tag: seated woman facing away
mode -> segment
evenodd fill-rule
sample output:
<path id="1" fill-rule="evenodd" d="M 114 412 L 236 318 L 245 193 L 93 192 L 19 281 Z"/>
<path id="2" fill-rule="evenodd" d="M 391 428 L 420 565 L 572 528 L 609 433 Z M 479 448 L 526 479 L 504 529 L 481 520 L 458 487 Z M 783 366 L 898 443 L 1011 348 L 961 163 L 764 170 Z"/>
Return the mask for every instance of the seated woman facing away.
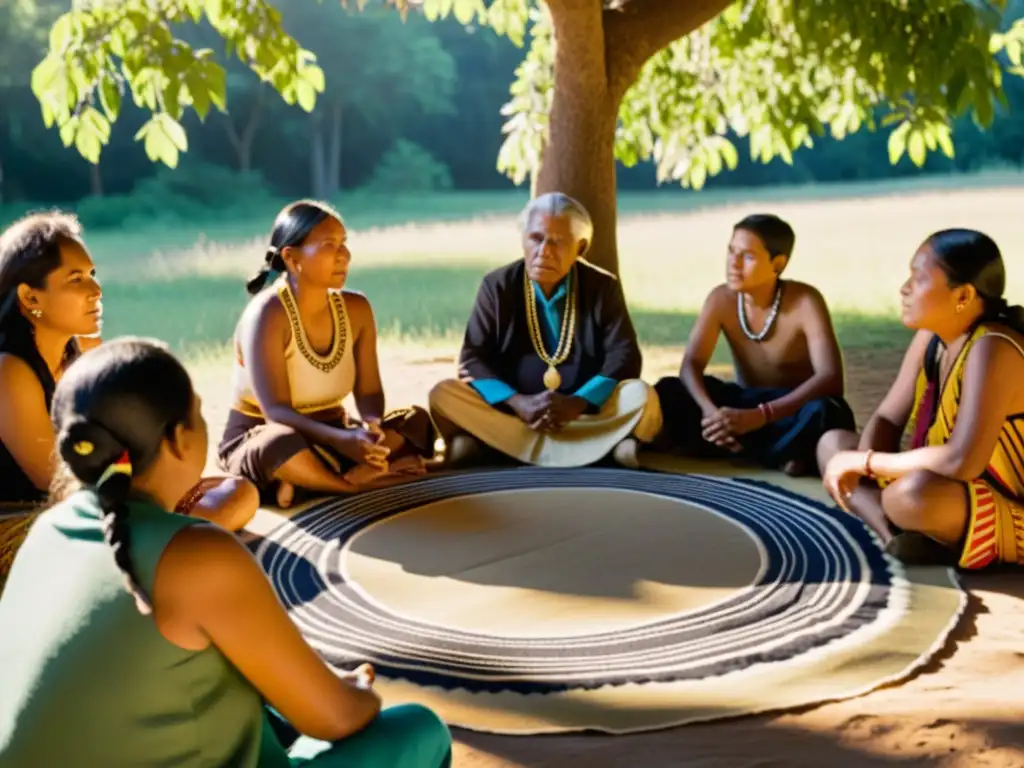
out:
<path id="1" fill-rule="evenodd" d="M 186 370 L 161 344 L 118 338 L 79 359 L 57 386 L 53 406 L 59 456 L 82 487 L 40 515 L 20 549 L 0 604 L 0 660 L 0 766 L 205 766 L 229 768 L 282 768 L 289 765 L 436 768 L 450 764 L 451 738 L 446 727 L 429 709 L 409 704 L 384 710 L 372 687 L 373 670 L 367 665 L 338 677 L 298 633 L 253 557 L 235 537 L 215 525 L 170 511 L 198 480 L 207 455 L 207 430 Z"/>
<path id="2" fill-rule="evenodd" d="M 56 212 L 26 216 L 0 235 L 0 503 L 34 506 L 45 500 L 53 478 L 54 433 L 49 415 L 55 384 L 85 349 L 98 346 L 102 314 L 101 291 L 93 262 L 81 238 L 81 230 L 74 217 Z M 259 503 L 255 490 L 247 481 L 231 478 L 206 478 L 189 500 L 193 513 L 235 530 L 244 526 L 255 513 Z"/>
<path id="3" fill-rule="evenodd" d="M 859 437 L 843 430 L 826 433 L 817 449 L 826 487 L 841 506 L 861 517 L 889 546 L 890 552 L 909 561 L 951 561 L 957 556 L 961 568 L 978 569 L 995 562 L 1024 563 L 1024 386 L 1024 309 L 1006 305 L 1004 260 L 993 240 L 973 230 L 953 229 L 938 232 L 927 239 L 911 260 L 911 275 L 901 288 L 903 324 L 918 331 L 908 349 L 895 382 Z M 900 452 L 901 436 L 908 422 L 913 424 L 911 448 Z"/>
<path id="4" fill-rule="evenodd" d="M 350 263 L 346 229 L 338 213 L 319 202 L 301 201 L 287 206 L 276 218 L 264 265 L 247 286 L 254 297 L 239 321 L 235 336 L 236 360 L 233 376 L 233 406 L 218 450 L 223 468 L 248 478 L 263 492 L 276 488 L 277 503 L 283 507 L 292 504 L 296 487 L 315 492 L 346 493 L 408 481 L 423 474 L 434 451 L 435 431 L 426 410 L 413 407 L 387 414 L 377 360 L 377 333 L 371 305 L 363 295 L 343 290 Z M 352 393 L 362 422 L 348 417 L 341 403 Z"/>
<path id="5" fill-rule="evenodd" d="M 755 214 L 740 221 L 733 229 L 726 260 L 727 282 L 711 290 L 690 336 L 678 376 L 664 377 L 656 385 L 664 417 L 664 429 L 654 443 L 659 449 L 705 458 L 741 456 L 794 476 L 814 473 L 816 444 L 824 433 L 834 428 L 854 429 L 854 415 L 845 400 L 842 358 L 826 302 L 818 290 L 805 283 L 781 279 L 793 252 L 795 235 L 789 224 L 772 214 Z M 730 345 L 738 382 L 726 382 L 704 374 L 720 336 Z"/>
<path id="6" fill-rule="evenodd" d="M 612 455 L 623 465 L 636 466 L 637 441 L 648 442 L 661 429 L 661 414 L 654 391 L 639 379 L 643 360 L 619 282 L 611 275 L 581 260 L 591 244 L 593 224 L 582 204 L 559 192 L 536 197 L 521 216 L 523 258 L 484 277 L 466 331 L 460 358 L 460 379 L 441 382 L 430 394 L 431 412 L 447 444 L 446 462 L 450 467 L 480 459 L 482 444 L 520 462 L 545 466 L 583 466 Z"/>

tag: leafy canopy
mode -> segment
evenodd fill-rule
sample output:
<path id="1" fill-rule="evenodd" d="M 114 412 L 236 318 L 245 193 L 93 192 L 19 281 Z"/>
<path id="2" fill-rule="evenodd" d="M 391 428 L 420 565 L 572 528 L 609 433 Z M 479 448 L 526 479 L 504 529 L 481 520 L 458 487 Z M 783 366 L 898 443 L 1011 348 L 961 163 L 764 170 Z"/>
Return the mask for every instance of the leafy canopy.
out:
<path id="1" fill-rule="evenodd" d="M 739 163 L 733 137 L 748 137 L 753 159 L 766 163 L 777 156 L 791 164 L 793 151 L 828 133 L 839 139 L 861 129 L 891 128 L 888 153 L 893 164 L 906 154 L 920 167 L 934 150 L 953 156 L 952 127 L 954 119 L 969 114 L 982 126 L 990 125 L 1002 96 L 1004 74 L 1024 75 L 1024 21 L 1004 25 L 1005 0 L 740 0 L 697 31 L 664 49 L 648 61 L 620 105 L 615 152 L 623 164 L 656 161 L 659 181 L 675 180 L 698 189 L 710 177 Z M 227 110 L 224 70 L 209 48 L 197 50 L 174 36 L 175 24 L 208 22 L 226 42 L 228 50 L 291 103 L 311 112 L 326 82 L 314 56 L 283 30 L 279 12 L 265 0 L 96 0 L 78 5 L 58 20 L 51 31 L 49 53 L 33 72 L 32 84 L 48 126 L 56 124 L 65 143 L 96 163 L 126 91 L 153 116 L 138 133 L 150 158 L 174 166 L 188 142 L 179 118 L 189 106 L 203 119 L 212 107 Z M 543 0 L 423 0 L 416 4 L 429 21 L 451 15 L 462 23 L 484 25 L 528 48 L 512 85 L 498 167 L 519 184 L 539 166 L 555 79 L 552 25 Z M 381 0 L 406 12 L 408 0 Z M 352 0 L 361 10 L 369 0 Z"/>
<path id="2" fill-rule="evenodd" d="M 311 112 L 326 83 L 313 53 L 302 48 L 282 27 L 280 13 L 266 0 L 168 0 L 156 4 L 145 0 L 97 0 L 79 3 L 55 22 L 50 33 L 48 54 L 32 73 L 32 88 L 40 102 L 46 127 L 56 124 L 66 147 L 72 144 L 92 163 L 98 162 L 102 146 L 108 142 L 112 123 L 117 119 L 126 89 L 137 105 L 153 113 L 135 137 L 143 141 L 149 159 L 175 167 L 180 153 L 187 150 L 187 137 L 180 121 L 185 108 L 191 108 L 204 120 L 212 106 L 227 111 L 226 74 L 211 48 L 198 49 L 173 34 L 176 26 L 206 20 L 227 44 L 227 54 L 234 55 L 263 81 L 272 85 L 286 101 Z"/>

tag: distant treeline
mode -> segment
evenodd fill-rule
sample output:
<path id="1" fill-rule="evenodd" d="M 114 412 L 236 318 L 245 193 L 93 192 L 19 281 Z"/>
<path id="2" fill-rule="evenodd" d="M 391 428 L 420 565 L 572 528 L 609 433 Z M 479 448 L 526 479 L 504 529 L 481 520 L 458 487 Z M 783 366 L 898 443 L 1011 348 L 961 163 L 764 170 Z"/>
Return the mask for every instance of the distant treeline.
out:
<path id="1" fill-rule="evenodd" d="M 394 13 L 347 14 L 334 2 L 280 1 L 287 29 L 317 54 L 328 80 L 313 116 L 285 105 L 277 95 L 240 67 L 228 67 L 229 117 L 213 112 L 202 126 L 191 112 L 185 118 L 191 147 L 173 173 L 150 162 L 134 136 L 145 115 L 127 103 L 97 169 L 63 146 L 56 130 L 46 130 L 29 84 L 32 66 L 42 57 L 49 24 L 67 5 L 53 0 L 0 4 L 0 203 L 68 204 L 88 197 L 103 198 L 109 224 L 123 219 L 128 205 L 138 215 L 192 196 L 197 208 L 228 207 L 250 196 L 334 196 L 342 190 L 410 191 L 451 188 L 468 190 L 509 188 L 510 182 L 494 169 L 502 138 L 500 109 L 523 50 L 486 30 L 465 28 L 453 21 L 431 24 L 413 15 L 404 25 Z M 748 160 L 742 140 L 740 167 L 709 181 L 708 187 L 751 186 L 880 179 L 934 173 L 1020 167 L 1024 162 L 1024 79 L 1009 77 L 1006 84 L 1009 107 L 985 133 L 966 120 L 955 127 L 956 160 L 933 155 L 920 171 L 905 159 L 893 168 L 888 161 L 885 132 L 856 134 L 842 141 L 821 138 L 814 149 L 798 151 L 791 167 L 778 160 L 766 166 Z M 654 167 L 647 165 L 619 171 L 619 184 L 624 189 L 650 188 L 654 183 Z M 194 43 L 217 42 L 208 30 L 193 27 L 179 33 Z"/>

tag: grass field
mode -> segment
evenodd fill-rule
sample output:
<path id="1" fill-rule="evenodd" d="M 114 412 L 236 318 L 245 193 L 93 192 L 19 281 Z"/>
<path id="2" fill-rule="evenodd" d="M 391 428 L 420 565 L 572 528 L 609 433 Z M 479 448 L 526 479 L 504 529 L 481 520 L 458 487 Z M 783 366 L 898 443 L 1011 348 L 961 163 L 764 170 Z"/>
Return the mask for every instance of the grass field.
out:
<path id="1" fill-rule="evenodd" d="M 1002 246 L 1010 269 L 1009 296 L 1024 297 L 1024 270 L 1015 267 L 1024 232 L 1019 212 L 1024 210 L 1024 187 L 925 190 L 900 188 L 846 189 L 862 196 L 841 196 L 842 188 L 828 190 L 820 200 L 756 201 L 685 210 L 682 202 L 695 197 L 658 193 L 621 196 L 620 250 L 624 285 L 643 343 L 655 346 L 682 344 L 705 295 L 722 278 L 724 250 L 732 223 L 747 212 L 769 208 L 790 220 L 797 232 L 797 247 L 787 275 L 819 286 L 832 306 L 844 345 L 863 349 L 903 342 L 895 314 L 899 287 L 914 249 L 927 233 L 944 226 L 969 225 L 991 233 Z M 458 195 L 419 202 L 391 201 L 375 219 L 372 209 L 343 210 L 352 231 L 353 268 L 349 286 L 367 292 L 373 303 L 385 341 L 447 346 L 458 339 L 482 274 L 519 255 L 514 215 L 525 199 L 520 194 Z M 88 239 L 104 283 L 108 336 L 129 332 L 161 336 L 186 356 L 223 347 L 245 302 L 244 279 L 260 265 L 270 220 L 219 223 L 215 227 L 90 234 Z M 453 219 L 460 210 L 468 213 L 464 220 Z"/>
<path id="2" fill-rule="evenodd" d="M 753 211 L 770 210 L 788 219 L 797 231 L 797 245 L 787 276 L 818 285 L 831 305 L 848 364 L 848 376 L 860 414 L 878 402 L 909 335 L 896 318 L 898 290 L 914 250 L 928 233 L 943 227 L 969 226 L 991 233 L 1003 249 L 1009 272 L 1008 298 L 1024 301 L 1024 260 L 1018 255 L 1024 245 L 1024 176 L 991 178 L 953 177 L 937 187 L 904 183 L 699 195 L 662 192 L 622 195 L 619 233 L 623 284 L 645 352 L 645 378 L 653 379 L 675 369 L 694 318 L 707 292 L 722 279 L 725 247 L 734 221 Z M 515 216 L 525 200 L 525 193 L 458 194 L 430 198 L 338 201 L 351 231 L 353 263 L 349 286 L 367 293 L 374 306 L 382 338 L 382 370 L 391 402 L 423 402 L 430 384 L 451 373 L 460 337 L 479 282 L 485 271 L 520 256 Z M 105 338 L 130 333 L 163 338 L 192 363 L 214 426 L 224 412 L 230 358 L 228 342 L 245 300 L 244 281 L 261 263 L 274 211 L 250 220 L 86 233 L 105 289 Z M 715 362 L 728 363 L 721 344 Z"/>

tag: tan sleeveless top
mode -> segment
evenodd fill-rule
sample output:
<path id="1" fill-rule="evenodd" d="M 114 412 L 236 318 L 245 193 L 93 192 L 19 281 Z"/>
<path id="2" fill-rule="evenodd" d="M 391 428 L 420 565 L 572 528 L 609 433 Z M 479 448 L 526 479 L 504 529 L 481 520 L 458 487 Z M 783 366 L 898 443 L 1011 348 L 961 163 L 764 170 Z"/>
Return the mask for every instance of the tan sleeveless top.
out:
<path id="1" fill-rule="evenodd" d="M 355 382 L 355 365 L 352 334 L 343 293 L 331 291 L 328 295 L 333 321 L 332 347 L 323 355 L 318 354 L 309 342 L 302 325 L 294 295 L 284 277 L 276 284 L 276 290 L 287 315 L 291 333 L 291 337 L 285 352 L 286 367 L 291 395 L 291 406 L 300 413 L 309 413 L 341 407 L 343 400 L 352 392 Z M 233 407 L 244 414 L 261 418 L 262 413 L 252 389 L 251 378 L 239 354 L 237 354 L 232 379 Z"/>

